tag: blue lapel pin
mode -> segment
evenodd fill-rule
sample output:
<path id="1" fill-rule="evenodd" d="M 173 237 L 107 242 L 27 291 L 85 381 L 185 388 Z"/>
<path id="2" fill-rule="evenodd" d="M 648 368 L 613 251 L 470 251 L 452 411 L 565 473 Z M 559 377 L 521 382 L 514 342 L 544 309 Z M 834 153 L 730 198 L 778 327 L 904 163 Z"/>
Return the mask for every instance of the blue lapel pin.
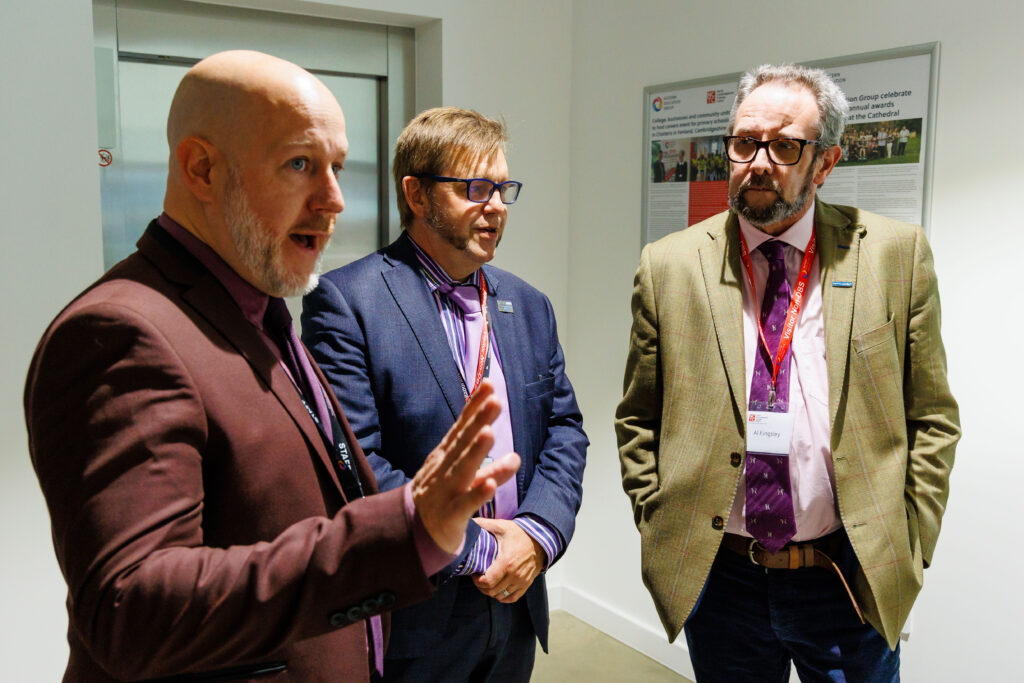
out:
<path id="1" fill-rule="evenodd" d="M 853 288 L 853 281 L 833 281 L 832 286 L 836 288 Z"/>
<path id="2" fill-rule="evenodd" d="M 511 301 L 497 299 L 497 305 L 499 312 L 506 313 L 514 313 L 513 305 Z"/>

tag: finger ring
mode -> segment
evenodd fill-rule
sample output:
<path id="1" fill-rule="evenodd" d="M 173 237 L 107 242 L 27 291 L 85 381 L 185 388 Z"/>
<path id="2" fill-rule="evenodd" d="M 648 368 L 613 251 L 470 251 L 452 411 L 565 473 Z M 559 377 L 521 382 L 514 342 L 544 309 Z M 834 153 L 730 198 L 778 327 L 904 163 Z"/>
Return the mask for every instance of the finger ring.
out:
<path id="1" fill-rule="evenodd" d="M 503 589 L 502 592 L 502 596 L 504 597 L 508 597 L 510 594 L 511 593 L 507 590 L 509 589 Z"/>

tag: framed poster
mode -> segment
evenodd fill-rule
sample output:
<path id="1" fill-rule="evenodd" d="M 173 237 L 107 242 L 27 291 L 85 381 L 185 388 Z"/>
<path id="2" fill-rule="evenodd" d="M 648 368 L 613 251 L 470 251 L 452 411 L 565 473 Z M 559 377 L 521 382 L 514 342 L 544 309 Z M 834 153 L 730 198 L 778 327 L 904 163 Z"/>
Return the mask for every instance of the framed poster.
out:
<path id="1" fill-rule="evenodd" d="M 841 142 L 843 157 L 817 194 L 827 202 L 850 205 L 928 228 L 938 69 L 939 43 L 927 44 L 805 63 L 804 65 L 826 69 L 850 101 L 850 113 Z M 644 89 L 644 123 L 642 203 L 642 245 L 728 209 L 728 166 L 723 141 L 741 73 L 737 73 L 689 81 L 651 86 Z"/>

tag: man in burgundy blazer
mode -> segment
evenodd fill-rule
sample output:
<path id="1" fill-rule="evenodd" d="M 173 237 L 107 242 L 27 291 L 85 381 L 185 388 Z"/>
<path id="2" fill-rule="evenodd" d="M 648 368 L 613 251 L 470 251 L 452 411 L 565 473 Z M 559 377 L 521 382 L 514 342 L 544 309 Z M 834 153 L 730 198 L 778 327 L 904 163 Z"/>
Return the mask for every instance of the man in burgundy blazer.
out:
<path id="1" fill-rule="evenodd" d="M 264 311 L 285 309 L 279 297 L 301 293 L 310 283 L 343 202 L 336 177 L 348 150 L 341 109 L 320 81 L 292 64 L 254 52 L 229 52 L 203 60 L 186 75 L 174 98 L 168 124 L 171 159 L 164 214 L 150 225 L 133 253 L 65 308 L 44 334 L 29 370 L 25 406 L 32 459 L 51 514 L 55 552 L 68 585 L 69 645 L 66 681 L 181 680 L 367 681 L 381 653 L 386 626 L 375 615 L 426 598 L 433 588 L 428 576 L 451 560 L 475 511 L 517 467 L 516 455 L 478 472 L 493 439 L 489 425 L 501 409 L 485 386 L 409 486 L 378 495 L 370 469 L 326 381 L 288 326 L 274 328 Z"/>

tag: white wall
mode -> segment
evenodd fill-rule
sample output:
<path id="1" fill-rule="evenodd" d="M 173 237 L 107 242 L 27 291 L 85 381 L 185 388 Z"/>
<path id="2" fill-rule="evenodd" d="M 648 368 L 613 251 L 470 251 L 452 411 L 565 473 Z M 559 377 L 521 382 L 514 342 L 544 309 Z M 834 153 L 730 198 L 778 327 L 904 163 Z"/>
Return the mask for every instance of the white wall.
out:
<path id="1" fill-rule="evenodd" d="M 913 636 L 904 649 L 904 681 L 1005 680 L 1013 668 L 1023 598 L 1013 572 L 1024 555 L 1009 522 L 1023 511 L 1012 482 L 1024 478 L 1023 450 L 1012 429 L 1021 370 L 1011 341 L 1022 328 L 1017 310 L 1019 258 L 1012 249 L 1022 221 L 1001 204 L 1021 186 L 1022 141 L 1015 122 L 1024 108 L 1024 95 L 1014 75 L 1023 61 L 1020 9 L 991 0 L 840 3 L 802 0 L 768 5 L 741 1 L 667 2 L 405 0 L 306 2 L 299 0 L 224 0 L 223 4 L 283 8 L 338 17 L 416 25 L 440 50 L 421 59 L 421 78 L 436 80 L 419 91 L 425 105 L 456 104 L 507 117 L 512 133 L 511 171 L 526 182 L 523 200 L 514 207 L 497 263 L 524 276 L 551 296 L 592 443 L 578 534 L 565 560 L 551 572 L 556 600 L 607 630 L 686 671 L 685 651 L 662 645 L 658 621 L 639 579 L 639 545 L 619 479 L 611 420 L 618 399 L 629 325 L 628 301 L 639 245 L 643 86 L 737 71 L 764 61 L 810 60 L 938 40 L 942 45 L 932 235 L 945 310 L 944 327 L 953 388 L 961 403 L 964 430 L 943 536 L 915 611 Z M 89 0 L 35 1 L 2 5 L 0 137 L 5 154 L 0 189 L 5 214 L 0 274 L 6 296 L 0 370 L 0 532 L 6 560 L 0 568 L 0 657 L 11 680 L 55 680 L 64 667 L 64 588 L 50 548 L 47 519 L 28 460 L 21 414 L 21 389 L 32 348 L 49 318 L 102 270 Z"/>
<path id="2" fill-rule="evenodd" d="M 15 681 L 58 680 L 66 658 L 64 586 L 52 552 L 47 514 L 28 457 L 20 397 L 31 352 L 45 325 L 72 296 L 101 272 L 102 261 L 93 76 L 91 8 L 88 2 L 43 2 L 29 3 L 4 2 L 0 11 L 0 145 L 6 159 L 0 166 L 0 204 L 3 208 L 0 282 L 4 293 L 0 375 L 0 542 L 4 548 L 0 571 L 0 660 L 6 663 L 3 676 Z"/>
<path id="3" fill-rule="evenodd" d="M 1019 119 L 1024 103 L 1018 72 L 1024 60 L 1019 30 L 1024 23 L 1019 5 L 986 0 L 815 2 L 756 3 L 736 0 L 712 2 L 574 2 L 573 49 L 569 334 L 577 390 L 592 439 L 582 515 L 572 550 L 563 563 L 567 603 L 636 642 L 649 642 L 649 652 L 679 662 L 679 654 L 660 648 L 643 634 L 662 630 L 639 579 L 639 543 L 620 484 L 612 421 L 619 396 L 630 322 L 629 299 L 639 248 L 643 86 L 739 71 L 770 61 L 805 61 L 934 41 L 942 41 L 931 234 L 944 309 L 943 327 L 953 390 L 960 403 L 965 436 L 958 451 L 943 534 L 914 612 L 913 631 L 902 652 L 905 681 L 1007 680 L 1018 667 L 1022 591 L 1016 576 L 1024 554 L 1012 524 L 1024 510 L 1015 482 L 1024 479 L 1024 450 L 1014 428 L 1019 405 L 1021 316 L 1019 311 L 1021 214 L 1014 199 L 1024 178 Z"/>

